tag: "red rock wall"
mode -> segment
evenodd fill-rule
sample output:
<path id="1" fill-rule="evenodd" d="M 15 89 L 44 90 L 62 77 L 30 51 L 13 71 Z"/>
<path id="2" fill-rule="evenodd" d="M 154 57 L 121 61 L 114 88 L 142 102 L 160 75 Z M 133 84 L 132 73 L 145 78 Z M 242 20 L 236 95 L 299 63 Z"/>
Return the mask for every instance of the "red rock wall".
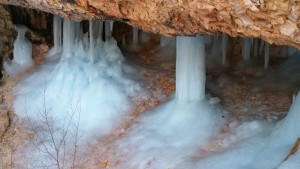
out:
<path id="1" fill-rule="evenodd" d="M 64 17 L 75 20 L 110 19 L 122 21 L 144 30 L 165 35 L 190 35 L 215 33 L 226 33 L 234 37 L 240 36 L 255 37 L 261 38 L 270 43 L 293 46 L 300 49 L 300 40 L 299 21 L 298 21 L 300 2 L 293 0 L 59 0 L 0 0 L 0 3 L 5 4 L 20 5 L 26 7 L 35 8 L 52 13 L 58 14 Z"/>

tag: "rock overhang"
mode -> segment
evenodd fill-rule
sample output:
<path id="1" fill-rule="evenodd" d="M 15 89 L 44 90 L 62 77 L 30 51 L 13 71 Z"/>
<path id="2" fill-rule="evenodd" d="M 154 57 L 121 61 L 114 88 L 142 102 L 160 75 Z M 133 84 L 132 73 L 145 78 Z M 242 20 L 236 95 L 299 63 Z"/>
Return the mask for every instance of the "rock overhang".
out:
<path id="1" fill-rule="evenodd" d="M 133 26 L 150 32 L 162 34 L 168 36 L 182 35 L 191 36 L 199 34 L 226 33 L 233 37 L 250 37 L 262 39 L 272 44 L 285 45 L 300 48 L 300 35 L 299 24 L 300 2 L 293 0 L 199 0 L 0 0 L 0 3 L 38 9 L 47 12 L 60 15 L 60 16 L 77 21 L 86 20 L 116 20 L 128 23 Z"/>

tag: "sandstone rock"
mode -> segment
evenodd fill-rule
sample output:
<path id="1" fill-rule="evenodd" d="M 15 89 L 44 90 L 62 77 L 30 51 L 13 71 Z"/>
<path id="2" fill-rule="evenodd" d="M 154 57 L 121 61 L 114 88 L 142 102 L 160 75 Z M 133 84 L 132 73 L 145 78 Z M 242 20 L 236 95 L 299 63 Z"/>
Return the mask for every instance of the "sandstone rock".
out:
<path id="1" fill-rule="evenodd" d="M 26 32 L 26 37 L 34 44 L 41 44 L 45 42 L 46 40 L 46 39 L 42 34 L 35 32 L 30 29 L 29 29 L 27 33 Z"/>
<path id="2" fill-rule="evenodd" d="M 32 53 L 33 51 L 33 58 L 35 61 L 35 63 L 40 64 L 44 63 L 45 59 L 45 57 L 47 54 L 49 50 L 49 46 L 45 44 L 38 44 L 40 45 L 33 44 Z"/>
<path id="3" fill-rule="evenodd" d="M 245 37 L 257 37 L 276 44 L 294 46 L 300 49 L 300 34 L 298 17 L 300 13 L 299 9 L 300 5 L 300 1 L 274 0 L 270 1 L 262 0 L 207 0 L 203 1 L 187 0 L 170 0 L 166 1 L 158 0 L 63 0 L 59 1 L 53 0 L 0 0 L 0 3 L 5 4 L 17 5 L 30 8 L 34 8 L 53 13 L 58 14 L 64 17 L 79 21 L 80 20 L 111 19 L 126 22 L 133 26 L 148 31 L 168 35 L 194 35 L 203 33 L 207 34 L 216 32 L 217 33 L 223 32 L 229 34 L 234 37 L 238 36 Z"/>
<path id="4" fill-rule="evenodd" d="M 9 119 L 7 111 L 3 110 L 0 110 L 0 137 L 5 133 L 9 125 Z"/>
<path id="5" fill-rule="evenodd" d="M 0 76 L 2 76 L 2 74 L 1 72 L 3 68 L 3 59 L 5 59 L 10 56 L 9 55 L 10 51 L 12 51 L 13 46 L 13 42 L 16 36 L 16 32 L 13 25 L 9 10 L 8 8 L 3 6 L 4 5 L 0 5 Z"/>

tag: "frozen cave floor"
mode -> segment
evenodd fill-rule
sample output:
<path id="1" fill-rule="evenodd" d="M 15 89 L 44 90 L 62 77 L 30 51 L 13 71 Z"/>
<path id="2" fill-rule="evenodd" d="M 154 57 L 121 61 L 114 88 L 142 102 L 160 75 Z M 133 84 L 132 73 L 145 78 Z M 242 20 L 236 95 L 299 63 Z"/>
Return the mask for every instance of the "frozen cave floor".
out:
<path id="1" fill-rule="evenodd" d="M 291 65 L 275 65 L 266 71 L 261 66 L 257 66 L 258 61 L 254 61 L 246 64 L 242 63 L 225 67 L 218 63 L 207 58 L 207 73 L 206 91 L 208 101 L 213 105 L 220 105 L 223 110 L 222 116 L 224 123 L 221 131 L 219 135 L 215 137 L 203 149 L 194 152 L 193 157 L 186 160 L 179 168 L 186 168 L 183 166 L 194 168 L 201 165 L 201 159 L 217 153 L 212 158 L 222 158 L 223 150 L 242 140 L 246 140 L 243 144 L 233 147 L 232 150 L 240 148 L 239 146 L 249 146 L 263 141 L 274 127 L 276 122 L 285 117 L 288 110 L 291 105 L 293 96 L 296 94 L 300 86 L 300 82 L 295 81 L 291 70 L 287 69 Z M 132 51 L 121 48 L 124 55 L 131 60 L 132 64 L 138 64 L 146 70 L 142 73 L 147 82 L 150 93 L 148 99 L 140 100 L 135 109 L 129 116 L 125 117 L 120 126 L 113 132 L 100 139 L 91 145 L 86 155 L 87 161 L 84 167 L 93 168 L 119 168 L 125 158 L 118 157 L 118 146 L 116 143 L 130 132 L 130 127 L 133 126 L 146 110 L 150 110 L 166 102 L 175 90 L 175 51 L 174 46 L 170 45 L 160 49 L 157 44 L 146 44 L 137 51 Z M 0 113 L 9 116 L 9 124 L 3 135 L 1 135 L 0 144 L 1 149 L 0 154 L 3 166 L 12 167 L 13 155 L 21 145 L 25 144 L 30 138 L 24 134 L 24 129 L 18 121 L 18 117 L 12 112 L 13 92 L 13 87 L 27 74 L 35 70 L 39 66 L 37 65 L 13 77 L 6 78 L 0 87 L 1 100 Z M 253 146 L 254 150 L 265 146 L 261 144 Z M 255 152 L 248 152 L 249 157 Z M 36 55 L 41 61 L 38 51 Z M 169 59 L 160 59 L 164 56 Z M 248 139 L 253 136 L 255 139 Z M 237 152 L 232 151 L 232 155 Z M 209 164 L 208 161 L 204 166 Z M 243 151 L 242 147 L 239 151 Z"/>
<path id="2" fill-rule="evenodd" d="M 187 158 L 178 168 L 224 168 L 224 158 L 229 157 L 245 155 L 245 159 L 250 159 L 266 146 L 266 142 L 272 142 L 269 137 L 273 130 L 277 128 L 276 123 L 285 117 L 291 105 L 293 97 L 296 95 L 299 89 L 299 82 L 291 77 L 297 76 L 297 71 L 293 71 L 289 62 L 297 61 L 296 57 L 291 57 L 291 61 L 283 61 L 285 64 L 275 64 L 266 71 L 261 65 L 261 58 L 245 63 L 237 63 L 234 65 L 224 67 L 219 63 L 214 60 L 207 59 L 207 79 L 206 86 L 207 100 L 212 104 L 221 105 L 223 112 L 222 117 L 224 123 L 220 133 L 210 141 L 210 143 L 198 150 L 192 156 Z M 152 93 L 160 90 L 168 97 L 175 89 L 175 62 L 170 58 L 174 57 L 175 51 L 171 45 L 161 49 L 152 48 L 147 50 L 135 51 L 122 51 L 128 55 L 136 55 L 135 58 L 140 58 L 137 62 L 149 68 L 149 70 L 144 76 L 153 77 L 159 72 L 160 76 L 156 79 L 152 79 Z M 132 161 L 135 161 L 142 166 L 137 165 L 132 168 L 156 168 L 161 165 L 152 163 L 170 164 L 176 157 L 171 158 L 153 159 L 147 160 L 148 156 L 144 154 L 133 156 L 123 157 L 120 153 L 119 145 L 124 146 L 120 141 L 114 142 L 108 141 L 108 148 L 98 154 L 98 164 L 104 168 L 121 168 L 131 166 Z M 228 162 L 228 168 L 247 168 L 251 160 L 242 161 L 236 165 L 230 166 L 235 163 L 235 158 Z M 133 152 L 137 145 L 129 145 L 125 148 Z M 167 100 L 157 99 L 155 106 L 162 104 Z M 281 167 L 294 165 L 287 162 Z M 219 160 L 221 165 L 210 163 L 214 163 Z M 117 140 L 123 139 L 124 133 Z M 101 148 L 93 152 L 101 152 Z M 266 157 L 266 163 L 261 165 L 267 165 L 268 161 Z M 169 59 L 160 59 L 164 56 Z M 262 156 L 261 158 L 256 160 L 264 160 Z M 249 152 L 249 148 L 253 150 Z M 299 145 L 295 144 L 296 148 Z M 150 149 L 149 154 L 152 154 Z M 277 140 L 273 137 L 272 139 Z"/>

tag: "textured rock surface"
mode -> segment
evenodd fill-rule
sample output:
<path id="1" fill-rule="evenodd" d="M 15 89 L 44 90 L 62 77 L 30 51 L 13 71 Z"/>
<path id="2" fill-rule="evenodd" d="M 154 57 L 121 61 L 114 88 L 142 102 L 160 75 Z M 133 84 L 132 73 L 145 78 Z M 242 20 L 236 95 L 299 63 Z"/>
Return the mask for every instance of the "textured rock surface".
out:
<path id="1" fill-rule="evenodd" d="M 3 6 L 4 5 L 0 5 L 0 80 L 2 77 L 2 72 L 1 72 L 3 68 L 3 59 L 9 57 L 13 47 L 13 42 L 16 36 L 16 32 L 13 25 L 9 10 L 8 8 Z"/>
<path id="2" fill-rule="evenodd" d="M 70 18 L 74 20 L 95 19 L 111 19 L 120 20 L 145 30 L 166 35 L 193 35 L 201 33 L 223 32 L 235 37 L 237 36 L 258 37 L 272 43 L 294 46 L 300 49 L 300 39 L 299 22 L 298 18 L 300 11 L 300 2 L 293 0 L 59 0 L 0 0 L 0 3 L 6 4 L 19 5 L 26 7 L 35 8 L 49 12 L 58 14 L 66 18 Z"/>
<path id="3" fill-rule="evenodd" d="M 9 117 L 7 111 L 0 109 L 0 138 L 2 137 L 7 130 L 9 125 Z"/>
<path id="4" fill-rule="evenodd" d="M 37 43 L 39 44 L 47 40 L 48 42 L 52 42 L 52 25 L 53 19 L 51 14 L 38 10 L 31 9 L 14 6 L 9 6 L 12 18 L 14 24 L 19 24 L 24 25 L 30 29 L 29 34 L 28 32 L 27 36 L 33 43 Z"/>

